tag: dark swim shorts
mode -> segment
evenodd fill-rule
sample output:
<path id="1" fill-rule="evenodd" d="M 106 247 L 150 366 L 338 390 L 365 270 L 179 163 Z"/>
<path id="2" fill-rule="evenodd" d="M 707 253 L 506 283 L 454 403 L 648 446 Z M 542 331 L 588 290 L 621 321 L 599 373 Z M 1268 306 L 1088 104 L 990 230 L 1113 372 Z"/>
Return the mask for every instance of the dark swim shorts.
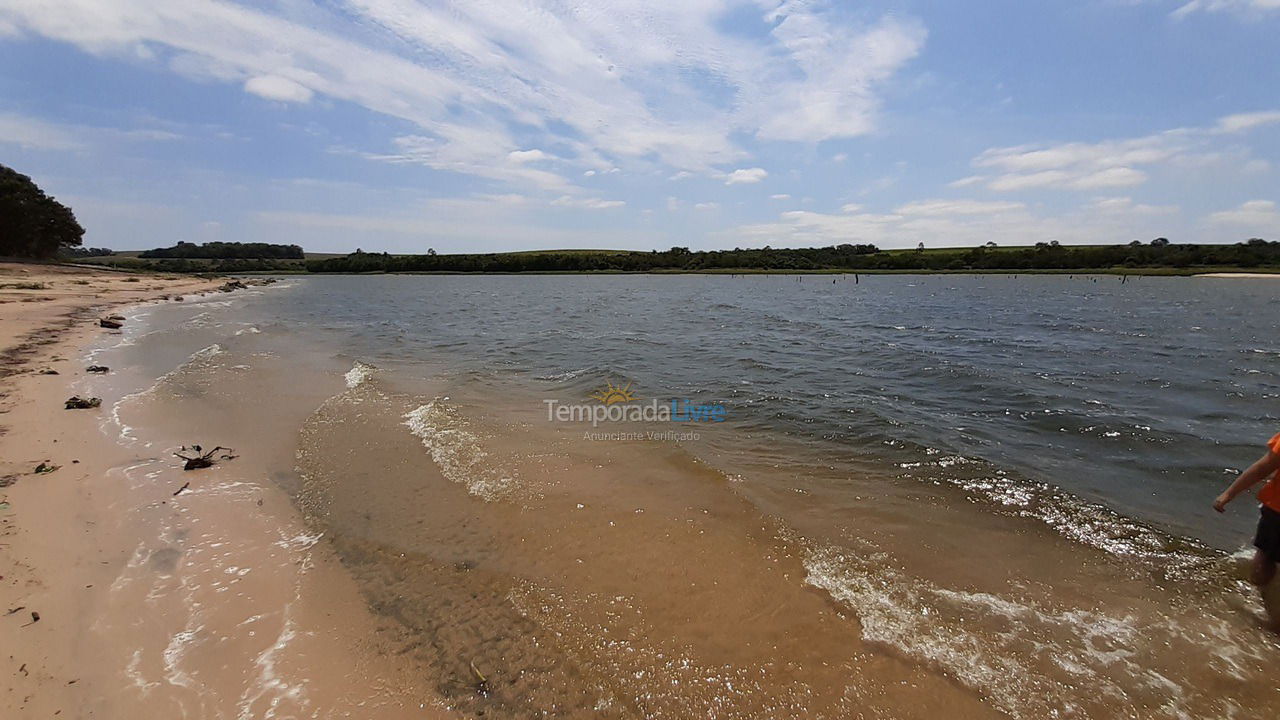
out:
<path id="1" fill-rule="evenodd" d="M 1264 505 L 1260 507 L 1261 515 L 1253 544 L 1266 555 L 1273 562 L 1280 562 L 1280 513 Z"/>

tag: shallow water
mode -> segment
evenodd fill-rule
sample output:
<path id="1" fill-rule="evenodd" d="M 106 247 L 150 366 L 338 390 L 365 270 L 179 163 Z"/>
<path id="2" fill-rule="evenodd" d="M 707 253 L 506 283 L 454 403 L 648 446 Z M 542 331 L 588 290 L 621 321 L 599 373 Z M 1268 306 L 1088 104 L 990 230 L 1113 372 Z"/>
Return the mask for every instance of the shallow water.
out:
<path id="1" fill-rule="evenodd" d="M 201 401 L 207 426 L 250 437 L 314 530 L 332 544 L 375 609 L 396 623 L 377 641 L 413 664 L 457 709 L 498 717 L 1046 717 L 1248 717 L 1275 714 L 1280 698 L 1269 676 L 1280 655 L 1229 553 L 1245 545 L 1256 513 L 1244 498 L 1223 518 L 1207 505 L 1275 429 L 1277 321 L 1258 310 L 1276 291 L 1267 281 L 1066 276 L 746 276 L 427 277 L 311 277 L 215 306 L 157 308 L 154 327 L 182 329 L 137 337 L 131 359 L 164 382 L 167 397 Z M 627 388 L 643 403 L 722 404 L 725 422 L 551 423 L 545 402 L 582 403 L 608 383 Z"/>

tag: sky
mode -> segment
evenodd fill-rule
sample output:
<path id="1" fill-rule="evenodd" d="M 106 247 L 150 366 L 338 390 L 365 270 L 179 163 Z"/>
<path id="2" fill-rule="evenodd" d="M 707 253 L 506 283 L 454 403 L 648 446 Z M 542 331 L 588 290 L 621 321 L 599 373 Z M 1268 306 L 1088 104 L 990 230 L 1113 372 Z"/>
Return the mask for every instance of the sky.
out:
<path id="1" fill-rule="evenodd" d="M 287 242 L 315 252 L 480 252 L 552 248 L 707 249 L 872 243 L 882 248 L 929 246 L 1121 243 L 1158 237 L 1195 244 L 1280 236 L 1280 0 L 905 0 L 863 2 L 808 0 L 322 0 L 0 0 L 0 164 L 16 168 L 73 209 L 86 229 L 85 244 L 123 250 L 208 241 Z"/>

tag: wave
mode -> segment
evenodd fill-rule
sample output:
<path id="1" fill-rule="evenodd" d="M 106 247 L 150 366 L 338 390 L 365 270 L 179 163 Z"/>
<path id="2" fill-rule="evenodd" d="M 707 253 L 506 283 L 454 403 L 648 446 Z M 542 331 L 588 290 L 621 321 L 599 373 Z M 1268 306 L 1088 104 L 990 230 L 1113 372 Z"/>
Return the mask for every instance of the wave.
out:
<path id="1" fill-rule="evenodd" d="M 133 434 L 133 428 L 124 422 L 121 416 L 121 410 L 127 405 L 153 395 L 166 384 L 188 375 L 197 378 L 202 377 L 201 372 L 211 369 L 216 359 L 227 352 L 219 343 L 213 343 L 190 354 L 182 363 L 160 376 L 147 387 L 123 396 L 114 402 L 102 421 L 101 428 L 105 433 L 108 426 L 115 426 L 117 441 L 129 447 L 138 441 Z"/>
<path id="2" fill-rule="evenodd" d="M 945 588 L 895 569 L 893 558 L 872 548 L 853 550 L 818 545 L 805 552 L 806 583 L 822 590 L 858 615 L 864 639 L 940 670 L 986 697 L 995 707 L 1014 718 L 1121 716 L 1175 718 L 1235 716 L 1241 709 L 1228 694 L 1218 693 L 1193 673 L 1208 670 L 1221 677 L 1244 682 L 1261 682 L 1258 671 L 1267 667 L 1266 656 L 1226 620 L 1198 607 L 1189 613 L 1115 614 L 1096 609 L 1056 608 L 1051 601 Z"/>
<path id="3" fill-rule="evenodd" d="M 1190 538 L 1172 535 L 1097 503 L 1088 501 L 1049 483 L 1028 480 L 1013 476 L 1003 469 L 991 469 L 991 473 L 945 473 L 932 475 L 929 479 L 959 488 L 997 513 L 1038 520 L 1068 540 L 1117 556 L 1144 561 L 1149 568 L 1166 577 L 1214 582 L 1222 580 L 1223 553 Z M 925 466 L 942 469 L 970 466 L 980 468 L 986 465 L 984 461 L 930 451 L 935 457 L 931 461 L 899 463 L 900 467 L 911 470 Z"/>
<path id="4" fill-rule="evenodd" d="M 442 398 L 436 398 L 404 415 L 404 424 L 412 434 L 420 439 L 445 477 L 466 487 L 471 494 L 486 500 L 494 500 L 509 494 L 517 487 L 517 474 L 514 469 L 495 464 L 483 447 L 483 439 L 469 428 L 470 424 L 455 407 L 448 405 Z"/>

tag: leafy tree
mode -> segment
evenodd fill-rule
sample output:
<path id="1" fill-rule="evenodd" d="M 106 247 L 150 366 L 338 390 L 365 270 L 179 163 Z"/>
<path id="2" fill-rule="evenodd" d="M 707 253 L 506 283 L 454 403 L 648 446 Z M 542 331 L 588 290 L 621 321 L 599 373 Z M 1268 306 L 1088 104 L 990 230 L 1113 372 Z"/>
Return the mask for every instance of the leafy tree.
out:
<path id="1" fill-rule="evenodd" d="M 301 259 L 305 256 L 302 248 L 294 244 L 289 245 L 265 243 L 209 242 L 201 245 L 180 241 L 176 245 L 168 248 L 157 248 L 139 253 L 140 258 L 267 259 Z"/>
<path id="2" fill-rule="evenodd" d="M 49 258 L 57 255 L 60 250 L 81 245 L 84 232 L 71 210 L 43 192 L 30 178 L 0 164 L 0 255 L 30 258 Z"/>

